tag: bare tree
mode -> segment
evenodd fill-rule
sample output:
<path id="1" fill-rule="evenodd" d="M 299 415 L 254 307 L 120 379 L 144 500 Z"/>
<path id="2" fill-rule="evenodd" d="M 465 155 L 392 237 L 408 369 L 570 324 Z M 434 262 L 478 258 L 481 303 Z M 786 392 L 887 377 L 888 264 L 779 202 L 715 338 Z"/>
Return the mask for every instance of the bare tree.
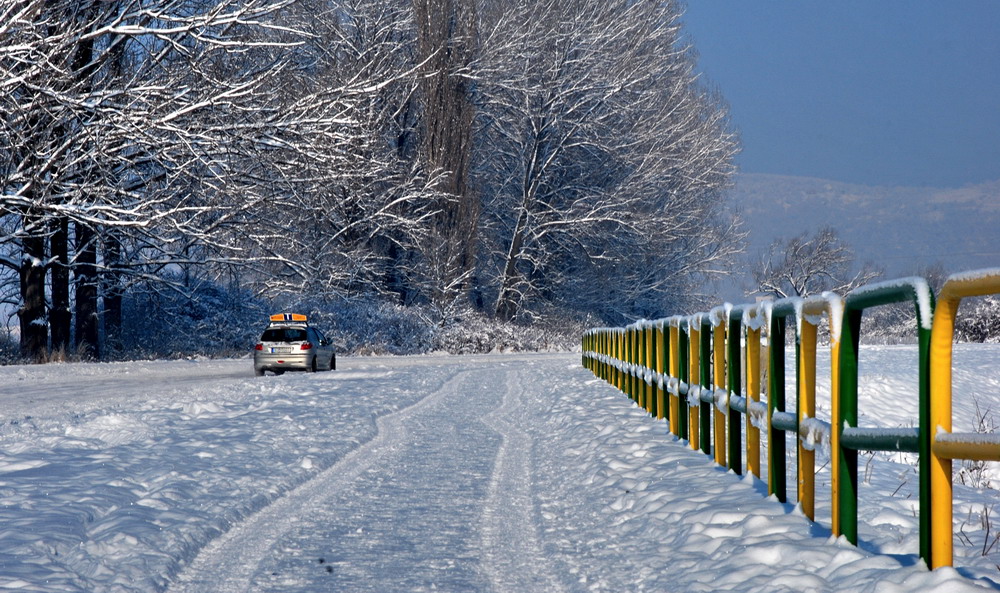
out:
<path id="1" fill-rule="evenodd" d="M 546 301 L 617 318 L 635 315 L 639 309 L 662 311 L 736 249 L 737 229 L 718 215 L 721 191 L 728 182 L 737 143 L 727 123 L 727 111 L 718 97 L 700 86 L 693 70 L 694 59 L 680 38 L 679 6 L 673 2 L 637 3 L 624 0 L 528 1 L 486 3 L 481 26 L 483 54 L 476 68 L 481 103 L 479 177 L 485 197 L 486 269 L 483 275 L 494 279 L 495 315 L 505 321 L 540 308 Z M 612 300 L 627 303 L 623 310 L 610 310 L 605 303 Z"/>
<path id="2" fill-rule="evenodd" d="M 444 199 L 438 175 L 417 165 L 418 122 L 413 98 L 419 88 L 421 65 L 415 54 L 416 34 L 409 2 L 366 0 L 334 2 L 302 1 L 283 15 L 289 26 L 303 31 L 308 38 L 295 52 L 295 60 L 309 67 L 286 71 L 272 90 L 275 113 L 288 122 L 313 122 L 308 125 L 286 126 L 274 135 L 267 153 L 259 158 L 269 172 L 269 196 L 256 223 L 243 238 L 260 269 L 254 281 L 262 295 L 311 294 L 318 298 L 342 298 L 395 293 L 404 299 L 421 277 L 419 250 L 431 243 L 430 234 Z"/>
<path id="3" fill-rule="evenodd" d="M 757 292 L 781 298 L 794 296 L 804 297 L 827 291 L 831 291 L 845 295 L 855 288 L 868 283 L 882 275 L 882 271 L 867 263 L 858 270 L 854 267 L 855 259 L 853 250 L 840 239 L 836 231 L 830 227 L 824 227 L 812 235 L 804 233 L 787 240 L 779 239 L 773 242 L 752 273 Z"/>
<path id="4" fill-rule="evenodd" d="M 98 356 L 100 275 L 108 269 L 109 258 L 100 252 L 105 245 L 127 243 L 133 258 L 115 261 L 117 275 L 126 267 L 149 279 L 160 268 L 186 260 L 192 244 L 229 247 L 225 230 L 249 209 L 218 197 L 237 194 L 250 203 L 260 194 L 241 192 L 230 163 L 239 159 L 240 138 L 261 139 L 261 125 L 248 125 L 246 114 L 257 112 L 252 96 L 283 63 L 273 61 L 220 74 L 213 64 L 232 63 L 232 56 L 277 43 L 261 37 L 265 19 L 289 2 L 260 0 L 192 3 L 180 0 L 118 1 L 1 1 L 0 8 L 0 213 L 19 218 L 0 242 L 19 245 L 20 260 L 3 262 L 20 270 L 21 347 L 25 356 L 40 360 L 46 357 L 47 325 L 52 321 L 56 348 L 67 345 L 69 289 L 66 273 L 73 272 L 77 343 L 83 352 Z M 52 268 L 52 320 L 46 316 L 46 273 Z"/>

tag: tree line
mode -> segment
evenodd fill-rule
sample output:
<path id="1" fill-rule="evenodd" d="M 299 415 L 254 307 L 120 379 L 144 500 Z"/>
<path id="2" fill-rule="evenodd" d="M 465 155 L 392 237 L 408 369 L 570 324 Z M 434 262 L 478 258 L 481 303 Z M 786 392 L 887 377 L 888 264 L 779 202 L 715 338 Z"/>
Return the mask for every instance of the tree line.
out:
<path id="1" fill-rule="evenodd" d="M 279 303 L 305 294 L 318 301 L 363 298 L 426 308 L 440 324 L 466 308 L 505 321 L 529 321 L 548 315 L 591 316 L 609 324 L 684 308 L 739 247 L 740 231 L 723 200 L 738 146 L 723 100 L 696 74 L 694 52 L 683 35 L 679 3 L 615 0 L 0 0 L 0 299 L 14 316 L 22 355 L 35 361 L 72 354 L 98 359 L 121 340 L 123 302 L 154 290 L 192 296 L 203 286 L 227 286 Z"/>

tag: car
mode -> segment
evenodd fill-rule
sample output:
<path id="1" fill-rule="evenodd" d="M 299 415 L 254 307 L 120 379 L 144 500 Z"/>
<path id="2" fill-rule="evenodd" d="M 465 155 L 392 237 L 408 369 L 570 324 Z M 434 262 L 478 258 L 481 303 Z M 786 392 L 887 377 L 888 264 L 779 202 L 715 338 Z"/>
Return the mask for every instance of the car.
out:
<path id="1" fill-rule="evenodd" d="M 309 325 L 307 316 L 302 314 L 280 313 L 270 316 L 270 320 L 254 349 L 254 371 L 256 376 L 262 376 L 268 371 L 278 375 L 291 370 L 314 372 L 321 370 L 336 370 L 336 354 L 332 344 L 318 328 Z"/>

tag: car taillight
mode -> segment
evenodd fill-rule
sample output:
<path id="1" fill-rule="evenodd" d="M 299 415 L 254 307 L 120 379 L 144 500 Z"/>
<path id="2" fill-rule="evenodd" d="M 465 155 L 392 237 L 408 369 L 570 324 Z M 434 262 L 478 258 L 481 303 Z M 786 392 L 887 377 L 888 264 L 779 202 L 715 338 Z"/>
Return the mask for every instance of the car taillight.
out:
<path id="1" fill-rule="evenodd" d="M 308 350 L 312 348 L 314 346 L 309 342 L 304 342 L 300 347 L 301 350 Z"/>
<path id="2" fill-rule="evenodd" d="M 258 343 L 255 347 L 255 350 L 260 351 L 264 350 L 263 349 L 263 345 L 262 343 Z"/>

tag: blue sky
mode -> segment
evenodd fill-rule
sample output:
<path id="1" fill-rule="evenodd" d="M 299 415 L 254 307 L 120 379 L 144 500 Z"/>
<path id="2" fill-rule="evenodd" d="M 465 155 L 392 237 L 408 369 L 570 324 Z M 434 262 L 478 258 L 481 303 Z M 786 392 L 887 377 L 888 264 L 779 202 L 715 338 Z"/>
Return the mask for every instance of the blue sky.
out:
<path id="1" fill-rule="evenodd" d="M 797 0 L 742 1 L 689 0 L 683 24 L 699 55 L 699 69 L 729 102 L 734 123 L 742 134 L 743 152 L 737 159 L 742 171 L 808 176 L 873 185 L 953 187 L 1000 179 L 1000 0 Z"/>

